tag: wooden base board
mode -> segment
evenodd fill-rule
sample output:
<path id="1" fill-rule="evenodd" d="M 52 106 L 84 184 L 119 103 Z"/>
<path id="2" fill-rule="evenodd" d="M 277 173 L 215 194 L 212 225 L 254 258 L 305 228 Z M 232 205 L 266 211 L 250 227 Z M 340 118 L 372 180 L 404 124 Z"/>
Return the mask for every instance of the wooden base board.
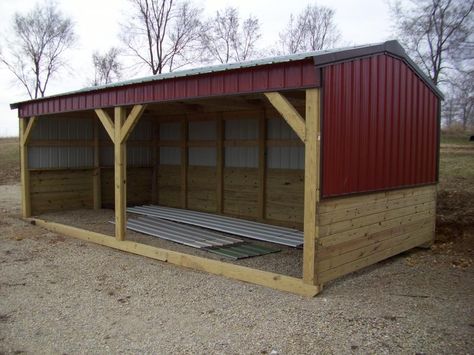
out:
<path id="1" fill-rule="evenodd" d="M 228 263 L 155 247 L 140 243 L 125 240 L 121 241 L 107 235 L 40 219 L 36 218 L 27 219 L 35 224 L 52 232 L 76 238 L 131 253 L 170 263 L 176 265 L 238 280 L 300 295 L 310 297 L 317 295 L 321 291 L 318 286 L 306 284 L 300 279 L 288 276 Z"/>

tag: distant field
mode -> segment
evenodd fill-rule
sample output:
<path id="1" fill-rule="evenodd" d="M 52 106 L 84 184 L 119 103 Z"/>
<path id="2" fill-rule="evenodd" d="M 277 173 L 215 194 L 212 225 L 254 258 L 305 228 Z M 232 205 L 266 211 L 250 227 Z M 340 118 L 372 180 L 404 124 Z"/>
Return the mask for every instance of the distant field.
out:
<path id="1" fill-rule="evenodd" d="M 18 138 L 0 138 L 0 184 L 4 184 L 19 181 L 19 149 Z"/>
<path id="2" fill-rule="evenodd" d="M 474 134 L 474 132 L 470 132 L 468 131 L 466 132 L 442 132 L 441 139 L 441 144 L 460 144 L 464 145 L 469 144 L 469 137 Z"/>

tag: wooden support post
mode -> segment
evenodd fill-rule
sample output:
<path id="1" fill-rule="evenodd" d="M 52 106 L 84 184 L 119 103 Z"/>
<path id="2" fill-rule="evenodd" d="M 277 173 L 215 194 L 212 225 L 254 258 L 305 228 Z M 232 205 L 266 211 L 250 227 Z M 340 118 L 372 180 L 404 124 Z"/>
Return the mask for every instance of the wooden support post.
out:
<path id="1" fill-rule="evenodd" d="M 316 257 L 317 240 L 319 232 L 317 224 L 317 208 L 319 200 L 320 190 L 320 96 L 319 89 L 306 89 L 306 96 L 305 143 L 305 171 L 304 194 L 304 239 L 303 262 L 303 282 L 307 284 L 316 285 L 320 288 L 318 280 Z"/>
<path id="2" fill-rule="evenodd" d="M 265 219 L 266 213 L 265 214 L 266 180 L 266 144 L 265 146 L 266 138 L 267 123 L 266 118 L 265 111 L 263 111 L 259 120 L 259 128 L 258 145 L 259 157 L 258 174 L 259 184 L 258 207 L 258 216 L 261 220 Z"/>
<path id="3" fill-rule="evenodd" d="M 187 208 L 187 181 L 188 159 L 188 150 L 187 146 L 188 136 L 188 122 L 186 117 L 182 122 L 181 129 L 181 208 Z"/>
<path id="4" fill-rule="evenodd" d="M 126 228 L 126 147 L 126 142 L 130 134 L 145 110 L 146 105 L 135 105 L 127 117 L 125 107 L 114 107 L 114 123 L 106 111 L 102 109 L 96 109 L 95 112 L 102 123 L 114 145 L 114 181 L 115 203 L 115 238 L 119 241 L 125 240 Z"/>
<path id="5" fill-rule="evenodd" d="M 31 208 L 30 185 L 30 177 L 28 163 L 28 142 L 33 128 L 36 122 L 36 117 L 31 117 L 27 123 L 27 118 L 20 118 L 19 129 L 20 160 L 21 187 L 22 217 L 26 218 L 31 216 Z"/>
<path id="6" fill-rule="evenodd" d="M 99 122 L 96 118 L 93 121 L 94 128 L 93 126 L 94 142 L 94 160 L 93 183 L 93 208 L 96 210 L 101 209 L 102 205 L 101 196 L 101 181 L 100 160 L 99 127 Z"/>
<path id="7" fill-rule="evenodd" d="M 152 151 L 153 166 L 152 181 L 152 200 L 151 198 L 153 204 L 158 204 L 159 200 L 159 192 L 158 185 L 159 173 L 160 155 L 159 148 L 160 150 L 159 144 L 159 140 L 160 132 L 159 134 L 160 126 L 159 121 L 155 120 L 153 122 L 153 135 L 152 140 L 153 138 Z"/>
<path id="8" fill-rule="evenodd" d="M 121 107 L 115 107 L 114 118 L 114 166 L 115 212 L 115 238 L 120 241 L 125 240 L 126 226 L 126 143 L 122 143 L 121 139 L 122 133 L 122 127 L 125 121 L 126 113 L 125 108 Z"/>
<path id="9" fill-rule="evenodd" d="M 217 147 L 216 145 L 217 153 L 216 171 L 217 183 L 216 197 L 217 201 L 217 213 L 223 214 L 223 186 L 224 164 L 224 125 L 225 121 L 223 119 L 222 114 L 216 121 L 217 128 L 216 126 L 217 134 Z"/>

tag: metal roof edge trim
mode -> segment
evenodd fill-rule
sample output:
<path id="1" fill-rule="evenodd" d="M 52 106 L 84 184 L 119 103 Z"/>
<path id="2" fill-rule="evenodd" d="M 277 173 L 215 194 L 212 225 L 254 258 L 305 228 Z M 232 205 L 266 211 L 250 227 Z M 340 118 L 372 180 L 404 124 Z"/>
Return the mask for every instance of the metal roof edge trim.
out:
<path id="1" fill-rule="evenodd" d="M 421 69 L 408 55 L 398 41 L 394 40 L 390 40 L 385 42 L 369 46 L 343 50 L 314 56 L 315 67 L 321 67 L 329 65 L 369 56 L 381 53 L 388 53 L 404 61 L 409 67 L 413 69 L 418 76 L 430 87 L 437 96 L 444 100 L 444 95 L 441 91 Z"/>
<path id="2" fill-rule="evenodd" d="M 441 99 L 445 99 L 442 93 L 422 71 L 419 67 L 407 54 L 398 41 L 394 40 L 372 44 L 318 51 L 299 53 L 290 55 L 264 58 L 250 61 L 225 64 L 202 67 L 133 79 L 105 85 L 82 88 L 82 89 L 57 94 L 35 99 L 22 101 L 10 104 L 11 109 L 17 109 L 21 104 L 42 101 L 63 96 L 67 96 L 89 92 L 105 90 L 163 80 L 183 77 L 187 77 L 226 71 L 283 63 L 287 62 L 300 61 L 312 58 L 316 67 L 319 67 L 360 57 L 386 52 L 394 55 L 403 59 Z"/>

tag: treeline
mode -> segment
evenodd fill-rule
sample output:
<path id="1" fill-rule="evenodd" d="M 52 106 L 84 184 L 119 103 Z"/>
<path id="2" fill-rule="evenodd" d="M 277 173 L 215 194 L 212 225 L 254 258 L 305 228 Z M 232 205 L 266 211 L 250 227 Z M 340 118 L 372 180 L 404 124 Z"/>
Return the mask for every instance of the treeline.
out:
<path id="1" fill-rule="evenodd" d="M 152 75 L 188 67 L 244 61 L 271 55 L 282 55 L 333 48 L 341 43 L 341 35 L 336 25 L 334 9 L 313 3 L 308 4 L 301 12 L 289 15 L 287 24 L 278 31 L 278 41 L 269 49 L 261 46 L 261 22 L 257 16 L 241 17 L 238 8 L 232 7 L 223 8 L 207 19 L 204 15 L 204 9 L 190 0 L 128 0 L 130 11 L 125 24 L 121 26 L 119 35 L 121 46 L 91 54 L 91 85 L 100 85 L 119 80 L 127 74 L 122 57 L 132 58 L 133 64 Z M 389 5 L 392 16 L 395 36 L 436 85 L 447 94 L 442 113 L 445 125 L 460 123 L 464 129 L 474 125 L 474 23 L 473 14 L 474 0 L 419 0 L 410 2 L 393 0 Z M 24 87 L 30 98 L 43 97 L 50 82 L 66 63 L 68 50 L 76 46 L 78 38 L 73 21 L 62 13 L 55 3 L 47 2 L 35 6 L 31 11 L 24 14 L 15 14 L 9 39 L 0 45 L 0 60 Z"/>

